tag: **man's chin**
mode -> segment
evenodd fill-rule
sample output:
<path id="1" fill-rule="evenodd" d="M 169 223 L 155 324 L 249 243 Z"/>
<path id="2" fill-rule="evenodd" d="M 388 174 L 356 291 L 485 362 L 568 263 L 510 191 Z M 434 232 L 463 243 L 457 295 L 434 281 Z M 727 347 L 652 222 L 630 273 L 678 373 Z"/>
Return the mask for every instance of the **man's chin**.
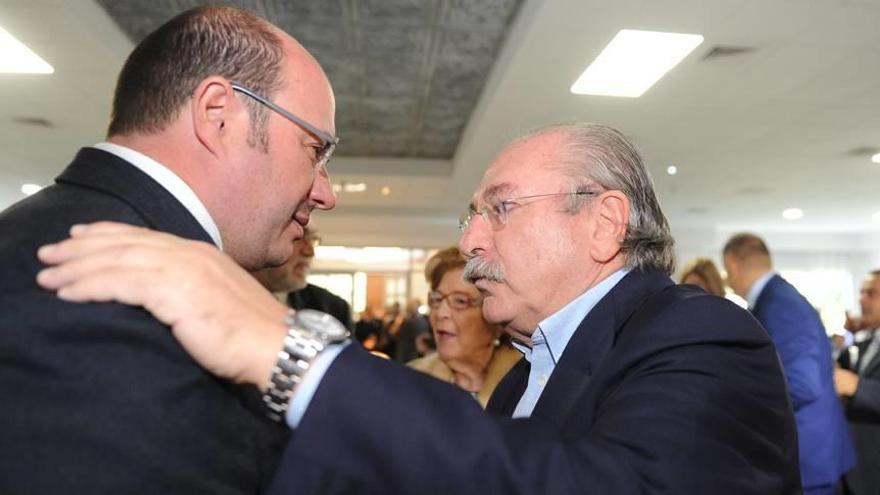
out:
<path id="1" fill-rule="evenodd" d="M 490 294 L 484 298 L 483 302 L 482 311 L 483 318 L 489 323 L 503 326 L 510 322 L 513 316 L 506 314 L 506 313 L 497 300 L 497 297 Z"/>

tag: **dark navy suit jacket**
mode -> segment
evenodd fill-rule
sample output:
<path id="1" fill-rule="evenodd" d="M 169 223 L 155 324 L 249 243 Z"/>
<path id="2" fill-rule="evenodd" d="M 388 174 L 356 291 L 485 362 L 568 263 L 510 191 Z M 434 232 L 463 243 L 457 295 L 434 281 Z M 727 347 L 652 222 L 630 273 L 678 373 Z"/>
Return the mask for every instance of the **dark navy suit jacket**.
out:
<path id="1" fill-rule="evenodd" d="M 871 340 L 869 339 L 850 347 L 840 354 L 838 361 L 843 368 L 856 372 L 859 376 L 859 381 L 855 395 L 845 401 L 845 409 L 857 455 L 857 468 L 845 474 L 848 487 L 856 494 L 876 494 L 880 489 L 880 430 L 880 355 L 876 355 L 868 362 L 863 363 Z M 880 338 L 876 333 L 873 338 Z"/>
<path id="2" fill-rule="evenodd" d="M 829 340 L 817 313 L 805 298 L 790 284 L 776 274 L 770 279 L 761 292 L 752 311 L 768 332 L 778 351 L 787 381 L 797 424 L 800 449 L 800 462 L 804 488 L 837 483 L 842 474 L 855 466 L 855 456 L 841 405 L 834 390 L 832 352 Z"/>
<path id="3" fill-rule="evenodd" d="M 786 495 L 800 493 L 795 424 L 778 358 L 768 335 L 748 312 L 691 286 L 676 286 L 664 273 L 631 271 L 591 310 L 573 335 L 530 418 L 512 420 L 509 416 L 524 389 L 528 370 L 524 360 L 498 386 L 486 413 L 466 392 L 417 372 L 371 356 L 352 344 L 338 356 L 324 377 L 286 451 L 270 493 L 483 494 L 639 494 Z"/>
<path id="4" fill-rule="evenodd" d="M 0 426 L 0 494 L 114 493 L 119 494 L 254 494 L 266 487 L 283 446 L 283 430 L 263 419 L 262 412 L 248 406 L 258 395 L 255 389 L 244 389 L 215 378 L 197 365 L 177 343 L 168 329 L 142 309 L 118 304 L 69 304 L 37 286 L 34 279 L 41 266 L 35 255 L 39 245 L 64 239 L 73 223 L 113 220 L 165 231 L 190 239 L 212 242 L 209 236 L 178 201 L 147 175 L 114 155 L 92 148 L 83 149 L 52 186 L 0 212 Z"/>

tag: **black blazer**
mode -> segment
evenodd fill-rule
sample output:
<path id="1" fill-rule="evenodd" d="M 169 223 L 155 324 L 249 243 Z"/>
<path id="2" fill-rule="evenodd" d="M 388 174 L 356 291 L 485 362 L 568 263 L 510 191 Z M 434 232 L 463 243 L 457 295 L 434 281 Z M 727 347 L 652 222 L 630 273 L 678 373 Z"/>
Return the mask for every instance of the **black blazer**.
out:
<path id="1" fill-rule="evenodd" d="M 840 355 L 838 361 L 843 368 L 859 373 L 859 383 L 855 395 L 844 402 L 848 421 L 856 451 L 857 463 L 856 468 L 846 475 L 846 482 L 855 494 L 880 494 L 880 352 L 869 363 L 865 363 L 864 371 L 858 372 L 871 340 L 867 340 L 845 349 Z M 873 337 L 880 338 L 880 334 Z"/>
<path id="2" fill-rule="evenodd" d="M 169 330 L 142 309 L 118 304 L 71 304 L 36 286 L 35 277 L 41 266 L 35 256 L 38 246 L 64 238 L 73 223 L 113 220 L 169 232 L 183 237 L 209 242 L 210 238 L 188 211 L 151 178 L 116 156 L 94 148 L 83 148 L 54 184 L 0 213 L 0 391 L 3 404 L 0 408 L 0 494 L 116 493 L 135 494 L 251 494 L 259 492 L 273 472 L 284 432 L 256 411 L 257 390 L 241 388 L 217 379 L 198 366 L 176 342 Z"/>
<path id="3" fill-rule="evenodd" d="M 497 494 L 641 494 L 784 495 L 801 493 L 795 424 L 776 352 L 766 333 L 747 311 L 693 287 L 675 285 L 665 274 L 630 272 L 590 311 L 571 339 L 530 418 L 508 420 L 521 395 L 528 372 L 525 360 L 514 368 L 495 391 L 488 408 L 498 416 L 486 415 L 468 393 L 403 367 L 370 356 L 352 345 L 342 352 L 328 370 L 285 453 L 270 493 Z"/>
<path id="4" fill-rule="evenodd" d="M 347 328 L 351 331 L 353 326 L 350 308 L 347 302 L 340 297 L 321 287 L 310 284 L 303 289 L 289 293 L 287 300 L 288 306 L 296 310 L 303 309 L 315 309 L 329 314 L 337 319 Z"/>

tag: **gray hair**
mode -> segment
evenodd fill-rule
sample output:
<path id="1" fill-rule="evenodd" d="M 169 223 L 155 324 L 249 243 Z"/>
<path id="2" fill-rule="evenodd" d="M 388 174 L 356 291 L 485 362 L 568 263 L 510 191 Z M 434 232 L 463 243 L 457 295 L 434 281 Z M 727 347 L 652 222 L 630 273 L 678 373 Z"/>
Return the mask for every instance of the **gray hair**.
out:
<path id="1" fill-rule="evenodd" d="M 674 241 L 667 221 L 661 209 L 654 190 L 652 181 L 637 150 L 619 131 L 604 125 L 589 123 L 555 125 L 535 131 L 525 138 L 554 133 L 562 133 L 567 137 L 565 145 L 559 150 L 559 164 L 565 173 L 575 180 L 573 192 L 585 190 L 587 186 L 597 184 L 605 190 L 619 190 L 630 200 L 630 213 L 626 233 L 621 245 L 622 252 L 626 255 L 626 267 L 638 271 L 661 270 L 668 274 L 672 274 L 675 268 Z M 591 198 L 574 195 L 573 200 L 579 202 L 571 208 L 576 211 Z"/>

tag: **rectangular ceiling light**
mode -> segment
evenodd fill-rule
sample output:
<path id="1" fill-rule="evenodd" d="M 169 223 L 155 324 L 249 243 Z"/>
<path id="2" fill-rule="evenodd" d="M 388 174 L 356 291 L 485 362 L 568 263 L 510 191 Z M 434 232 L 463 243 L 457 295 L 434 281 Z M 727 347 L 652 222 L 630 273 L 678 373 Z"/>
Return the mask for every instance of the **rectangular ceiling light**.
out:
<path id="1" fill-rule="evenodd" d="M 573 84 L 571 88 L 571 93 L 578 94 L 629 97 L 639 97 L 698 46 L 705 39 L 701 35 L 632 30 L 625 29 L 618 32 L 611 41 Z"/>
<path id="2" fill-rule="evenodd" d="M 54 68 L 26 46 L 5 30 L 0 27 L 0 73 L 29 73 L 50 74 L 54 73 Z"/>

